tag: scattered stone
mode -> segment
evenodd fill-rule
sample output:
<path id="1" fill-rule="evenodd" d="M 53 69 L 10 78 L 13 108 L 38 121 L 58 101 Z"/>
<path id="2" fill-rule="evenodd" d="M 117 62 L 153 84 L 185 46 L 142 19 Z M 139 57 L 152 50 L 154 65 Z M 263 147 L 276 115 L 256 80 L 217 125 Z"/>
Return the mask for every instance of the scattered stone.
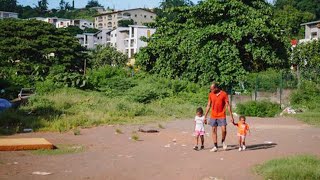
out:
<path id="1" fill-rule="evenodd" d="M 180 146 L 185 147 L 188 145 L 183 144 Z"/>
<path id="2" fill-rule="evenodd" d="M 168 144 L 163 147 L 170 148 L 170 144 Z"/>
<path id="3" fill-rule="evenodd" d="M 43 175 L 43 176 L 47 175 L 51 175 L 53 173 L 49 172 L 44 172 L 36 171 L 31 173 L 34 175 Z"/>
<path id="4" fill-rule="evenodd" d="M 157 130 L 149 129 L 151 130 L 146 130 L 139 128 L 138 130 L 139 132 L 148 133 L 159 133 L 159 131 Z"/>
<path id="5" fill-rule="evenodd" d="M 176 142 L 178 140 L 174 139 L 173 138 L 172 142 Z"/>
<path id="6" fill-rule="evenodd" d="M 189 132 L 183 131 L 182 130 L 182 134 L 187 134 Z"/>
<path id="7" fill-rule="evenodd" d="M 13 162 L 14 165 L 17 165 L 19 163 L 17 162 Z"/>
<path id="8" fill-rule="evenodd" d="M 221 161 L 225 159 L 224 158 L 220 158 Z"/>
<path id="9" fill-rule="evenodd" d="M 273 142 L 271 141 L 264 141 L 265 144 L 273 144 Z"/>
<path id="10" fill-rule="evenodd" d="M 24 133 L 28 133 L 33 131 L 34 130 L 30 128 L 27 128 L 23 129 L 23 131 Z"/>

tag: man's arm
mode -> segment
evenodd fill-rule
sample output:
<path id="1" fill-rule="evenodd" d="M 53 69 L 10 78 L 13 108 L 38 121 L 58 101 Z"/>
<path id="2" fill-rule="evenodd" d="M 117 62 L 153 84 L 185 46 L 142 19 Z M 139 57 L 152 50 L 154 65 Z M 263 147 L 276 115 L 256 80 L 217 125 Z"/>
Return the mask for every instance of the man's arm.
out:
<path id="1" fill-rule="evenodd" d="M 211 104 L 211 100 L 209 97 L 208 101 L 205 114 L 205 119 L 204 120 L 206 124 L 207 122 L 207 116 L 210 110 Z"/>
<path id="2" fill-rule="evenodd" d="M 229 101 L 226 101 L 226 104 L 231 117 L 231 122 L 234 122 L 234 119 L 231 106 L 230 105 Z"/>

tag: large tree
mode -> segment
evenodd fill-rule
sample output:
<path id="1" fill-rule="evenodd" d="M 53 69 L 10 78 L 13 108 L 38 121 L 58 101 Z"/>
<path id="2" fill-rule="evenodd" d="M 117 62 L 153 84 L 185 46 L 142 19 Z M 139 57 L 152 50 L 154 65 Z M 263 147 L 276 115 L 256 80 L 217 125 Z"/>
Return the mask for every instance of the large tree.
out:
<path id="1" fill-rule="evenodd" d="M 15 12 L 17 11 L 17 0 L 0 0 L 0 11 L 4 11 Z"/>
<path id="2" fill-rule="evenodd" d="M 67 72 L 77 72 L 82 71 L 84 59 L 83 49 L 75 37 L 71 35 L 64 29 L 57 29 L 50 24 L 41 21 L 33 20 L 23 20 L 7 19 L 0 21 L 0 72 L 11 69 L 12 73 L 24 75 L 38 74 L 44 76 L 48 73 L 50 67 L 57 65 L 64 66 Z"/>
<path id="3" fill-rule="evenodd" d="M 284 35 L 285 35 L 291 39 L 294 38 L 299 39 L 304 38 L 304 27 L 300 25 L 303 24 L 301 23 L 312 21 L 315 17 L 315 15 L 311 13 L 306 11 L 302 11 L 297 9 L 291 5 L 286 5 L 281 8 L 275 8 L 274 11 L 274 18 L 281 28 Z"/>
<path id="4" fill-rule="evenodd" d="M 304 11 L 309 12 L 315 15 L 317 17 L 315 18 L 320 18 L 320 1 L 318 0 L 276 0 L 275 3 L 275 7 L 280 9 L 286 6 L 292 6 L 297 9 L 301 11 Z"/>
<path id="5" fill-rule="evenodd" d="M 210 0 L 206 0 L 195 6 L 179 7 L 171 10 L 178 14 L 173 20 L 168 22 L 164 19 L 158 19 L 156 24 L 157 30 L 155 34 L 148 40 L 149 43 L 147 47 L 142 49 L 137 56 L 137 64 L 147 71 L 152 73 L 156 73 L 166 77 L 187 79 L 196 82 L 206 83 L 213 80 L 218 81 L 225 85 L 231 85 L 240 81 L 247 72 L 255 72 L 268 69 L 272 67 L 277 68 L 281 68 L 288 67 L 286 48 L 282 40 L 281 29 L 272 18 L 272 7 L 263 0 L 256 0 L 252 1 L 244 0 L 232 0 L 226 1 Z"/>
<path id="6" fill-rule="evenodd" d="M 99 0 L 89 0 L 86 6 L 86 8 L 97 7 L 102 7 L 102 5 L 97 1 Z"/>

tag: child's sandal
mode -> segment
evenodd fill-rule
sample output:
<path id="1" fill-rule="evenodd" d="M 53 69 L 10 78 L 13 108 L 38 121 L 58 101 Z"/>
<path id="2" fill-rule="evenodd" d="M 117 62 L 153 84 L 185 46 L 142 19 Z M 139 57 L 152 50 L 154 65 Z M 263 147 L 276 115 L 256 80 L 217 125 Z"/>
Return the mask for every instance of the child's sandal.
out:
<path id="1" fill-rule="evenodd" d="M 198 146 L 196 146 L 192 148 L 195 150 L 198 150 Z"/>
<path id="2" fill-rule="evenodd" d="M 204 149 L 204 145 L 203 147 L 202 145 L 200 149 L 203 150 Z"/>

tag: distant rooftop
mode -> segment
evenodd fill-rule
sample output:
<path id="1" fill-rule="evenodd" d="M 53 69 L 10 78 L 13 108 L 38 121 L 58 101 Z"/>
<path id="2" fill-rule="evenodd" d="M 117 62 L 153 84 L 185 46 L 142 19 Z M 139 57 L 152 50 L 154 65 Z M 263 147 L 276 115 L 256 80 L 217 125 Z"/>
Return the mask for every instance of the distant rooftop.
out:
<path id="1" fill-rule="evenodd" d="M 129 11 L 136 10 L 143 10 L 151 13 L 155 13 L 150 10 L 142 8 L 135 8 L 133 9 L 119 10 L 112 11 L 99 14 L 94 16 L 95 17 L 103 15 L 105 15 L 117 13 Z"/>
<path id="2" fill-rule="evenodd" d="M 320 23 L 320 20 L 316 20 L 318 21 L 313 21 L 301 24 L 301 26 L 312 24 L 315 24 Z"/>

